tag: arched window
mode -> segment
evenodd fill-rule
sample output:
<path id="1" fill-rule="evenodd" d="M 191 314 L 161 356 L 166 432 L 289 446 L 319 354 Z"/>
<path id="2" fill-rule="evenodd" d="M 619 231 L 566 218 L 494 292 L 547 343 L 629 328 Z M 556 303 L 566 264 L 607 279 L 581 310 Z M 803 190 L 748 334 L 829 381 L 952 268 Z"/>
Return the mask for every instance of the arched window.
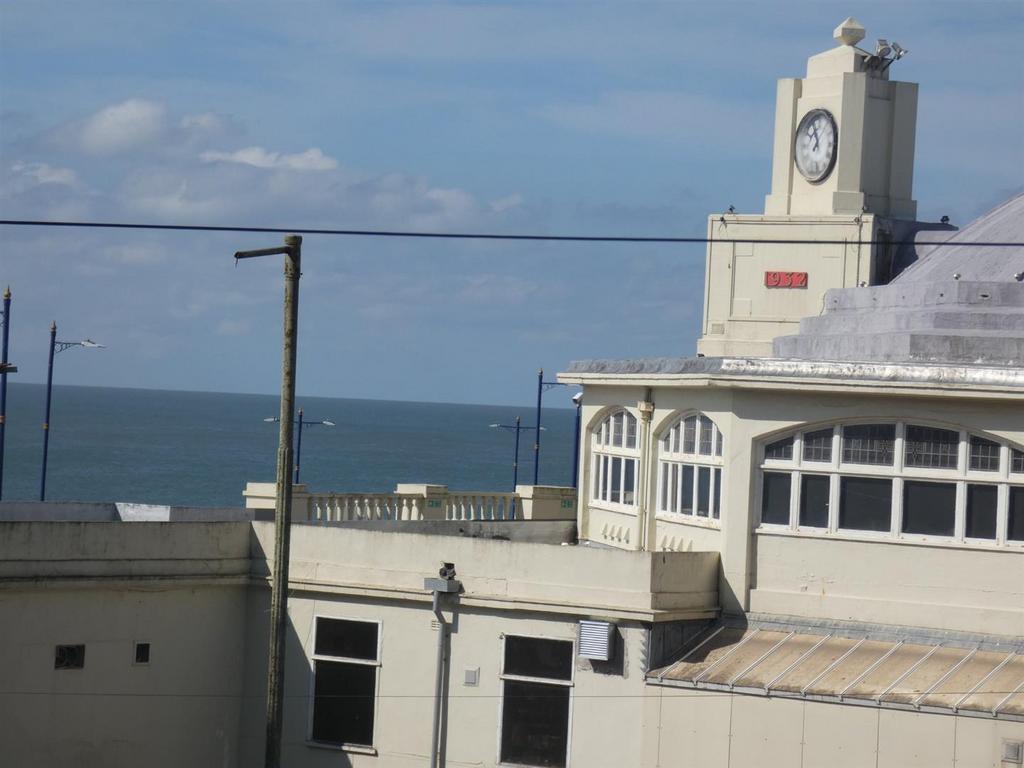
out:
<path id="1" fill-rule="evenodd" d="M 772 440 L 763 446 L 761 501 L 761 525 L 834 533 L 996 544 L 1024 544 L 1024 451 L 966 430 L 901 422 L 842 424 L 803 430 Z"/>
<path id="2" fill-rule="evenodd" d="M 635 506 L 639 459 L 638 425 L 637 418 L 623 408 L 612 413 L 592 431 L 592 500 L 615 505 Z"/>
<path id="3" fill-rule="evenodd" d="M 658 488 L 657 511 L 715 520 L 720 518 L 721 501 L 723 437 L 712 420 L 703 414 L 692 414 L 681 418 L 665 431 L 659 441 Z"/>

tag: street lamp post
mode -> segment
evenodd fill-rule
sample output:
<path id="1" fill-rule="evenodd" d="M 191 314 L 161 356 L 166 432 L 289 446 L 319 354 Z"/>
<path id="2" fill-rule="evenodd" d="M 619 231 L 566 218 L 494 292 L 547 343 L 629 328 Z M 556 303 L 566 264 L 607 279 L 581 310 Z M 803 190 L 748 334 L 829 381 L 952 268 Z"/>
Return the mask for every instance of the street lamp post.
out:
<path id="1" fill-rule="evenodd" d="M 581 435 L 581 411 L 584 393 L 580 392 L 574 395 L 572 399 L 576 407 L 576 412 L 574 436 L 574 447 L 573 462 L 572 485 L 574 489 L 578 488 L 579 455 Z"/>
<path id="2" fill-rule="evenodd" d="M 294 471 L 294 484 L 299 485 L 301 457 L 302 433 L 304 427 L 309 427 L 321 425 L 328 426 L 336 426 L 334 422 L 328 420 L 314 421 L 308 421 L 304 420 L 303 409 L 300 408 L 298 412 L 298 418 L 295 422 L 298 428 L 297 430 Z M 281 422 L 279 417 L 264 418 L 264 422 Z"/>
<path id="3" fill-rule="evenodd" d="M 8 350 L 11 294 L 9 285 L 3 293 L 2 316 L 0 323 L 2 327 L 2 349 L 0 349 L 0 499 L 2 495 L 3 469 L 6 413 L 7 373 L 17 372 L 17 368 L 8 363 Z"/>
<path id="4" fill-rule="evenodd" d="M 78 341 L 60 341 L 56 339 L 57 326 L 54 321 L 50 327 L 50 335 L 46 392 L 45 416 L 43 426 L 43 449 L 39 500 L 44 502 L 45 496 L 51 412 L 53 372 L 53 365 L 55 353 L 62 352 L 73 347 L 96 348 L 104 348 L 105 345 L 96 343 L 89 339 Z"/>
<path id="5" fill-rule="evenodd" d="M 541 423 L 542 395 L 545 390 L 560 386 L 569 386 L 569 384 L 555 381 L 544 381 L 543 377 L 544 373 L 543 369 L 538 370 L 537 389 L 536 422 L 535 431 L 536 429 L 536 437 L 534 445 L 534 468 L 533 485 L 539 485 L 540 435 L 542 430 Z"/>
<path id="6" fill-rule="evenodd" d="M 518 483 L 518 464 L 520 440 L 520 432 L 535 430 L 537 427 L 525 427 L 521 425 L 521 417 L 517 416 L 514 425 L 500 424 L 490 424 L 489 427 L 494 428 L 503 429 L 515 432 L 514 451 L 512 466 L 513 466 L 513 489 L 514 491 Z M 544 431 L 546 428 L 540 426 L 540 430 Z"/>

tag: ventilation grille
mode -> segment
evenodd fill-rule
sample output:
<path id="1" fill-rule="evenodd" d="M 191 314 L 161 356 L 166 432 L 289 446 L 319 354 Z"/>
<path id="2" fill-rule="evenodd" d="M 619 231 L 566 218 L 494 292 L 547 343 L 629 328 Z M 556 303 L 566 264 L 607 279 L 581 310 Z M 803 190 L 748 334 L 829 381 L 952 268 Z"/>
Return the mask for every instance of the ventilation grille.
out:
<path id="1" fill-rule="evenodd" d="M 578 638 L 579 656 L 588 659 L 602 661 L 609 661 L 612 656 L 613 647 L 612 642 L 614 626 L 608 622 L 592 621 L 583 620 L 579 622 L 579 634 Z"/>

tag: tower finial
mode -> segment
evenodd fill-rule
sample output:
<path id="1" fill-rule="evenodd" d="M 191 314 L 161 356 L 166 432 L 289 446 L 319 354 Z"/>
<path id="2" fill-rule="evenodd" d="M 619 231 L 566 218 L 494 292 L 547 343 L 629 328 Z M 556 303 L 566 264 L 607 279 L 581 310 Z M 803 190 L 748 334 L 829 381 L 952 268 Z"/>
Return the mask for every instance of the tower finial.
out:
<path id="1" fill-rule="evenodd" d="M 865 28 L 855 19 L 851 16 L 846 19 L 837 26 L 833 32 L 833 36 L 836 41 L 843 45 L 852 46 L 861 41 L 865 36 Z"/>

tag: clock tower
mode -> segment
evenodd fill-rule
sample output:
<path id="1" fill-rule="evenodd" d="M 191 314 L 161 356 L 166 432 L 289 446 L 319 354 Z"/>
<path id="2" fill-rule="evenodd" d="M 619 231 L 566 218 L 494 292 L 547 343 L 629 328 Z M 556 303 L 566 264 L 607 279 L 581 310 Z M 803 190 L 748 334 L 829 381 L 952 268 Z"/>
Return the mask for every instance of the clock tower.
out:
<path id="1" fill-rule="evenodd" d="M 827 289 L 887 283 L 899 270 L 895 243 L 913 237 L 918 225 L 912 191 L 917 99 L 917 84 L 890 80 L 890 67 L 907 52 L 896 43 L 879 40 L 872 53 L 856 45 L 866 36 L 863 26 L 849 17 L 832 34 L 838 46 L 809 58 L 805 77 L 778 80 L 771 191 L 766 198 L 764 214 L 725 213 L 709 215 L 703 327 L 697 353 L 708 356 L 771 356 L 773 338 L 797 333 L 800 319 L 819 314 Z"/>

